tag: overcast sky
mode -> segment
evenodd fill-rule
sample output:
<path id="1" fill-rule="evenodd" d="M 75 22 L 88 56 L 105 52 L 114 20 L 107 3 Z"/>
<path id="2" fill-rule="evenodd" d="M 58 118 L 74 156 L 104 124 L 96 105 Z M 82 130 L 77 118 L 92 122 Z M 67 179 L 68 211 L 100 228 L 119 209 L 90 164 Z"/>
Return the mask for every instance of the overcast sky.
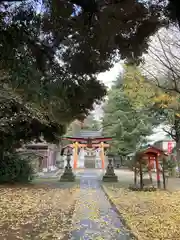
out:
<path id="1" fill-rule="evenodd" d="M 113 68 L 112 68 L 108 71 L 101 73 L 98 75 L 98 79 L 101 81 L 109 88 L 111 87 L 113 83 L 116 79 L 117 77 L 121 72 L 123 68 L 122 69 L 122 64 L 119 62 L 115 64 Z M 103 106 L 99 105 L 95 107 L 95 111 L 93 111 L 94 114 L 96 119 L 100 119 L 101 118 L 103 113 L 102 108 L 102 107 Z"/>
<path id="2" fill-rule="evenodd" d="M 113 82 L 114 81 L 115 81 L 117 77 L 122 70 L 123 68 L 122 69 L 122 64 L 119 62 L 115 64 L 113 68 L 109 71 L 104 72 L 99 74 L 98 77 L 99 80 L 101 81 L 109 87 L 111 87 L 111 86 Z"/>

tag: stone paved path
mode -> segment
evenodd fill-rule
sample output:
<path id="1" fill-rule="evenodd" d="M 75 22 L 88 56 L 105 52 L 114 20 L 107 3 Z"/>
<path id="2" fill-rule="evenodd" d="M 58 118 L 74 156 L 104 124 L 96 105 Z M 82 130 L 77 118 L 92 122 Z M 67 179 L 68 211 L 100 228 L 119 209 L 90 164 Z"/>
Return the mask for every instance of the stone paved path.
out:
<path id="1" fill-rule="evenodd" d="M 85 170 L 80 172 L 77 177 L 80 177 L 80 198 L 76 205 L 74 216 L 73 215 L 74 228 L 71 235 L 71 240 L 106 240 L 110 239 L 115 240 L 127 240 L 132 239 L 129 232 L 124 227 L 118 215 L 109 202 L 101 188 L 100 181 L 101 176 L 97 171 L 89 170 Z"/>

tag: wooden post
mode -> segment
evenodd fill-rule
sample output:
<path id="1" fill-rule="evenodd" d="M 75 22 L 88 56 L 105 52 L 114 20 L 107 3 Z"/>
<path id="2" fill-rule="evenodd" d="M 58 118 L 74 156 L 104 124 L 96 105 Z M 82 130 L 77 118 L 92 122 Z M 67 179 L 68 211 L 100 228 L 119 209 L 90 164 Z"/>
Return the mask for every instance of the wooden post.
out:
<path id="1" fill-rule="evenodd" d="M 104 161 L 105 161 L 104 157 L 105 159 L 104 152 L 104 144 L 105 143 L 101 142 L 101 157 L 102 165 L 102 169 L 104 169 L 105 165 Z"/>
<path id="2" fill-rule="evenodd" d="M 163 156 L 162 165 L 162 169 L 163 183 L 163 188 L 166 189 L 166 184 L 165 171 L 165 160 Z"/>
<path id="3" fill-rule="evenodd" d="M 138 184 L 137 183 L 137 169 L 135 164 L 134 171 L 134 185 Z"/>
<path id="4" fill-rule="evenodd" d="M 151 169 L 152 171 L 151 165 L 152 167 L 152 160 L 153 162 L 155 161 L 150 159 L 152 158 L 149 156 L 148 158 L 149 164 L 148 168 L 148 172 L 151 184 L 153 184 L 152 174 Z"/>
<path id="5" fill-rule="evenodd" d="M 78 142 L 77 142 L 73 144 L 74 150 L 74 157 L 73 155 L 74 159 L 74 164 L 73 168 L 76 169 L 77 168 L 78 154 Z"/>
<path id="6" fill-rule="evenodd" d="M 160 181 L 160 174 L 159 167 L 158 156 L 156 156 L 155 159 L 156 163 L 156 167 L 157 179 L 157 186 L 159 189 L 161 184 Z"/>
<path id="7" fill-rule="evenodd" d="M 143 189 L 143 178 L 142 167 L 142 163 L 140 158 L 139 163 L 140 177 L 140 188 Z"/>

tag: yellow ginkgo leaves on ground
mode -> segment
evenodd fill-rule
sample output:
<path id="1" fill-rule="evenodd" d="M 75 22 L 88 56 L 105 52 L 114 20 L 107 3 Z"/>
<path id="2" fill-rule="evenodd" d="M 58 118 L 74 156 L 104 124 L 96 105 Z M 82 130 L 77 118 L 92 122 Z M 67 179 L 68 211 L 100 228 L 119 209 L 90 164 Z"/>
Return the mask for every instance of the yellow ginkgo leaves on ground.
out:
<path id="1" fill-rule="evenodd" d="M 65 189 L 38 187 L 24 187 L 22 188 L 0 188 L 0 240 L 4 240 L 6 239 L 11 240 L 21 239 L 26 240 L 31 239 L 64 239 L 64 236 L 67 235 L 70 230 L 71 226 L 70 220 L 71 220 L 73 205 L 74 207 L 77 192 L 77 188 Z"/>
<path id="2" fill-rule="evenodd" d="M 152 240 L 156 239 L 161 240 L 180 240 L 180 192 L 176 192 L 170 193 L 162 191 L 152 192 L 134 192 L 126 190 L 122 188 L 113 189 L 113 192 L 111 187 L 106 187 L 106 191 L 113 201 L 130 227 L 141 239 L 146 240 Z"/>

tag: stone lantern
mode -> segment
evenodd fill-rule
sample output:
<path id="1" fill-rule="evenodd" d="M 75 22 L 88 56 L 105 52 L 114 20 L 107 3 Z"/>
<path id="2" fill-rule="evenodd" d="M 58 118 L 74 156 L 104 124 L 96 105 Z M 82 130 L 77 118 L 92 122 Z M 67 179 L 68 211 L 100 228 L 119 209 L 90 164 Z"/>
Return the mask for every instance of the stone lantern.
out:
<path id="1" fill-rule="evenodd" d="M 75 180 L 75 176 L 72 171 L 72 168 L 70 164 L 71 159 L 71 155 L 72 155 L 69 148 L 67 150 L 66 156 L 67 164 L 65 168 L 64 172 L 61 177 L 60 180 L 60 182 L 74 182 Z"/>
<path id="2" fill-rule="evenodd" d="M 113 159 L 113 154 L 109 153 L 107 154 L 108 160 L 108 164 L 107 166 L 105 175 L 104 175 L 102 180 L 105 182 L 116 182 L 118 181 L 118 177 L 116 176 L 114 172 L 114 168 L 112 163 Z"/>

